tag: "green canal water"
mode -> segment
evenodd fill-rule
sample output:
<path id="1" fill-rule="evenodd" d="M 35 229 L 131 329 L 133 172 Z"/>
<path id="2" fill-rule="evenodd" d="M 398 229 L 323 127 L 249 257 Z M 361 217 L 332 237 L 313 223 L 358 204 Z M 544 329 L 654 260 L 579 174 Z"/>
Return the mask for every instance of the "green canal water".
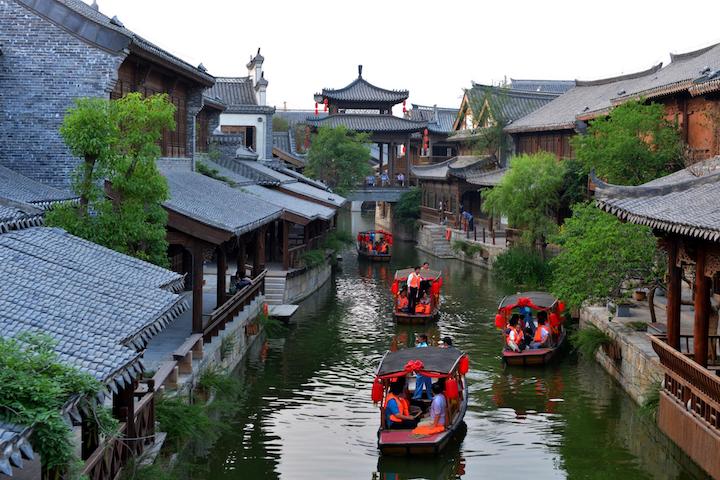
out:
<path id="1" fill-rule="evenodd" d="M 207 479 L 457 479 L 696 479 L 705 477 L 699 469 L 661 434 L 611 378 L 594 362 L 568 355 L 552 366 L 540 369 L 503 368 L 499 355 L 502 342 L 492 323 L 497 303 L 507 291 L 484 269 L 454 261 L 430 260 L 411 244 L 396 242 L 391 265 L 361 263 L 352 251 L 346 252 L 335 278 L 302 304 L 291 326 L 263 346 L 262 354 L 252 355 L 237 371 L 244 385 L 242 405 L 229 433 L 221 438 L 203 461 Z M 472 365 L 468 377 L 470 404 L 465 418 L 466 432 L 440 456 L 428 458 L 383 458 L 376 449 L 376 433 L 380 414 L 370 401 L 370 388 L 377 362 L 392 343 L 402 346 L 423 330 L 435 340 L 449 334 L 459 348 L 469 353 Z M 391 316 L 390 284 L 394 270 L 427 260 L 444 274 L 442 315 L 435 326 L 396 326 Z M 354 232 L 372 226 L 372 217 L 355 215 L 344 218 Z"/>

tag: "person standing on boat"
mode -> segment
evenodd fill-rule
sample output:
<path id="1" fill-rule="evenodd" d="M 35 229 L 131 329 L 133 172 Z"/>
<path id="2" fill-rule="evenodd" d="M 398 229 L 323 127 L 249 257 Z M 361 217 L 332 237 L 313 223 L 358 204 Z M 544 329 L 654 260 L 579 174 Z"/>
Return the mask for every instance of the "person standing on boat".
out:
<path id="1" fill-rule="evenodd" d="M 432 399 L 432 394 L 431 390 L 432 384 L 432 379 L 428 377 L 416 373 L 416 380 L 415 391 L 413 395 L 413 400 L 418 400 L 422 398 L 423 392 L 426 392 L 429 399 Z M 416 348 L 423 348 L 428 347 L 428 338 L 426 334 L 419 334 L 418 337 Z"/>
<path id="2" fill-rule="evenodd" d="M 420 266 L 414 267 L 414 271 L 409 274 L 407 280 L 407 284 L 409 292 L 409 311 L 414 313 L 415 309 L 415 305 L 418 299 L 422 278 L 420 274 Z"/>
<path id="3" fill-rule="evenodd" d="M 404 397 L 404 382 L 396 381 L 390 384 L 390 391 L 386 397 L 384 406 L 386 418 L 386 425 L 388 429 L 414 429 L 417 425 L 418 421 L 416 417 L 410 415 L 409 407 L 409 403 Z"/>

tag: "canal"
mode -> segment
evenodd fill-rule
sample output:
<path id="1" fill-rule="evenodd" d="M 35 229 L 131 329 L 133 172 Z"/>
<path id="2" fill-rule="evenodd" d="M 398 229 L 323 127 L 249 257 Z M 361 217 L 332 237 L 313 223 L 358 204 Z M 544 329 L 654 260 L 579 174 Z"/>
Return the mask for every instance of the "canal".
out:
<path id="1" fill-rule="evenodd" d="M 207 479 L 394 479 L 597 479 L 688 479 L 705 478 L 701 471 L 659 432 L 612 379 L 595 362 L 569 355 L 551 367 L 540 369 L 504 369 L 498 356 L 502 342 L 492 323 L 498 300 L 507 292 L 487 270 L 458 262 L 428 258 L 409 243 L 396 242 L 391 265 L 360 263 L 353 251 L 346 252 L 334 279 L 303 303 L 292 325 L 268 341 L 262 354 L 249 359 L 238 372 L 244 387 L 241 407 L 230 431 L 222 437 L 204 460 Z M 451 336 L 458 347 L 470 354 L 471 368 L 468 377 L 470 404 L 466 417 L 467 433 L 441 456 L 432 458 L 381 458 L 376 449 L 376 432 L 380 414 L 370 401 L 370 388 L 377 362 L 393 342 L 399 346 L 413 342 L 414 333 L 427 332 L 434 343 L 442 336 Z M 444 274 L 442 317 L 430 327 L 396 326 L 392 318 L 390 285 L 394 269 L 414 265 L 427 260 Z M 345 218 L 355 232 L 372 224 L 373 217 L 354 214 Z"/>

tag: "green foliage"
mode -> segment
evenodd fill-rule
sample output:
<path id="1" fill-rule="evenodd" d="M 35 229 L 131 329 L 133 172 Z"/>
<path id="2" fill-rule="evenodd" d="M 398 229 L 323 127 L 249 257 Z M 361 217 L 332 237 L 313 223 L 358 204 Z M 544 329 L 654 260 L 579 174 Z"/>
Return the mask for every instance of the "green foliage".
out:
<path id="1" fill-rule="evenodd" d="M 305 252 L 300 255 L 300 259 L 303 264 L 309 269 L 313 268 L 320 265 L 324 264 L 326 259 L 326 251 L 323 249 L 314 249 Z"/>
<path id="2" fill-rule="evenodd" d="M 237 337 L 235 333 L 233 333 L 223 337 L 221 341 L 220 352 L 221 360 L 225 360 L 226 358 L 230 357 L 235 350 L 237 345 Z"/>
<path id="3" fill-rule="evenodd" d="M 672 172 L 682 167 L 682 141 L 677 127 L 665 119 L 664 105 L 655 103 L 645 104 L 639 101 L 629 101 L 615 108 L 609 116 L 596 119 L 591 122 L 586 135 L 575 136 L 571 141 L 578 160 L 583 164 L 587 172 L 594 168 L 598 176 L 613 184 L 634 185 L 641 184 Z"/>
<path id="4" fill-rule="evenodd" d="M 608 334 L 591 324 L 588 324 L 588 326 L 577 330 L 568 337 L 572 345 L 582 354 L 589 357 L 594 356 L 597 350 L 604 345 L 608 345 L 612 343 L 612 339 Z"/>
<path id="5" fill-rule="evenodd" d="M 621 297 L 623 283 L 631 279 L 646 283 L 654 280 L 662 275 L 657 266 L 664 264 L 656 258 L 656 241 L 649 227 L 620 222 L 615 216 L 602 212 L 591 204 L 576 204 L 573 208 L 573 215 L 566 220 L 559 233 L 553 240 L 561 246 L 561 252 L 550 261 L 554 272 L 550 291 L 573 306 L 579 306 L 586 300 L 600 302 Z"/>
<path id="6" fill-rule="evenodd" d="M 420 217 L 420 208 L 422 196 L 422 190 L 418 187 L 411 187 L 408 191 L 403 193 L 394 207 L 395 220 L 405 224 L 414 224 Z"/>
<path id="7" fill-rule="evenodd" d="M 635 331 L 641 332 L 645 332 L 648 328 L 648 324 L 646 322 L 640 321 L 629 321 L 631 322 L 626 322 L 624 325 L 629 328 Z"/>
<path id="8" fill-rule="evenodd" d="M 40 454 L 43 468 L 63 470 L 77 461 L 72 442 L 72 431 L 61 415 L 61 410 L 72 396 L 80 395 L 83 406 L 94 411 L 100 431 L 106 434 L 115 434 L 117 424 L 105 409 L 95 406 L 94 398 L 103 386 L 91 376 L 76 369 L 62 364 L 54 350 L 55 342 L 46 335 L 25 333 L 16 339 L 0 338 L 0 421 L 5 421 L 33 428 L 31 442 L 35 451 Z"/>
<path id="9" fill-rule="evenodd" d="M 660 399 L 661 383 L 659 382 L 653 382 L 647 392 L 644 400 L 640 408 L 641 415 L 654 421 L 656 417 L 659 406 Z"/>
<path id="10" fill-rule="evenodd" d="M 280 132 L 288 132 L 289 128 L 289 122 L 285 119 L 277 115 L 273 115 L 272 120 L 272 127 L 273 131 Z"/>
<path id="11" fill-rule="evenodd" d="M 155 403 L 157 421 L 159 422 L 161 431 L 167 432 L 166 442 L 176 450 L 193 437 L 200 437 L 213 434 L 213 423 L 209 417 L 204 404 L 199 403 L 191 404 L 184 401 L 178 397 L 169 397 L 163 396 L 160 400 Z"/>
<path id="12" fill-rule="evenodd" d="M 167 184 L 154 163 L 161 154 L 159 144 L 163 131 L 174 129 L 174 106 L 165 94 L 144 98 L 138 93 L 132 93 L 118 100 L 81 99 L 68 111 L 60 131 L 71 151 L 85 160 L 74 174 L 73 189 L 81 198 L 80 206 L 66 205 L 55 208 L 46 215 L 46 224 L 61 227 L 71 233 L 120 252 L 163 266 L 167 265 L 167 243 L 165 237 L 166 213 L 161 204 L 169 197 Z M 112 185 L 116 202 L 106 199 L 100 186 L 104 178 Z"/>
<path id="13" fill-rule="evenodd" d="M 340 252 L 349 245 L 354 244 L 354 239 L 348 231 L 336 229 L 328 233 L 321 247 L 326 250 L 330 250 L 336 254 Z"/>
<path id="14" fill-rule="evenodd" d="M 547 238 L 557 230 L 555 217 L 559 202 L 559 194 L 562 187 L 565 168 L 552 154 L 541 152 L 533 155 L 521 155 L 513 158 L 511 167 L 498 186 L 483 193 L 483 209 L 495 216 L 507 215 L 510 225 L 523 230 L 523 243 L 528 247 L 539 245 L 543 250 Z"/>
<path id="15" fill-rule="evenodd" d="M 509 285 L 522 286 L 529 289 L 533 289 L 545 286 L 551 277 L 551 270 L 549 262 L 543 260 L 534 250 L 523 247 L 512 247 L 497 257 L 493 266 L 496 276 Z"/>
<path id="16" fill-rule="evenodd" d="M 208 393 L 222 393 L 225 398 L 231 398 L 239 393 L 240 383 L 236 378 L 228 374 L 225 370 L 218 366 L 210 367 L 203 371 L 198 381 L 197 387 Z"/>
<path id="17" fill-rule="evenodd" d="M 505 113 L 508 97 L 502 88 L 484 87 L 479 89 L 475 88 L 468 92 L 469 105 L 474 115 L 474 121 L 476 128 L 473 129 L 473 148 L 480 155 L 490 155 L 500 158 L 504 156 L 508 149 L 508 135 L 503 131 L 508 122 Z"/>
<path id="18" fill-rule="evenodd" d="M 456 240 L 452 243 L 451 247 L 455 253 L 463 252 L 467 257 L 472 257 L 479 253 L 482 253 L 484 250 L 482 246 L 468 242 Z"/>
<path id="19" fill-rule="evenodd" d="M 369 142 L 369 135 L 351 131 L 342 125 L 334 128 L 321 127 L 313 139 L 311 147 L 308 153 L 308 162 L 304 172 L 309 177 L 321 180 L 341 195 L 345 194 L 359 183 L 372 172 L 369 163 L 370 151 L 366 144 Z"/>
<path id="20" fill-rule="evenodd" d="M 263 312 L 261 312 L 258 316 L 256 320 L 263 330 L 268 337 L 273 337 L 279 334 L 284 328 L 282 322 L 275 318 L 270 317 Z"/>
<path id="21" fill-rule="evenodd" d="M 237 186 L 236 182 L 235 182 L 228 177 L 222 175 L 218 169 L 210 166 L 199 159 L 196 163 L 196 168 L 198 172 L 204 175 L 217 180 L 224 182 L 233 187 Z"/>
<path id="22" fill-rule="evenodd" d="M 560 203 L 561 208 L 569 210 L 573 204 L 587 201 L 588 196 L 587 185 L 588 178 L 587 177 L 588 173 L 584 168 L 581 162 L 576 159 L 564 159 L 563 162 L 565 169 L 561 190 Z"/>

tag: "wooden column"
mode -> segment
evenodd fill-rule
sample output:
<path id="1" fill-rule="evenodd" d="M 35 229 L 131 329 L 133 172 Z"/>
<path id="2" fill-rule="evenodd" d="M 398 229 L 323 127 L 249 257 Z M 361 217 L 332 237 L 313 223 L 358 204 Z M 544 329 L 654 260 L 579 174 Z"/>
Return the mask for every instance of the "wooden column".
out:
<path id="1" fill-rule="evenodd" d="M 282 246 L 283 268 L 284 270 L 288 270 L 290 266 L 289 245 L 289 222 L 286 220 L 282 220 Z"/>
<path id="2" fill-rule="evenodd" d="M 405 184 L 406 186 L 410 186 L 411 166 L 411 153 L 410 144 L 411 138 L 409 134 L 406 140 L 405 156 L 407 164 L 406 165 L 406 172 L 405 177 L 406 175 Z"/>
<path id="3" fill-rule="evenodd" d="M 667 289 L 667 305 L 666 309 L 667 343 L 674 349 L 679 350 L 680 346 L 680 325 L 681 303 L 681 269 L 677 267 L 678 249 L 678 244 L 677 240 L 671 239 L 668 245 L 668 273 L 669 275 Z"/>
<path id="4" fill-rule="evenodd" d="M 383 143 L 378 143 L 379 149 L 379 174 L 382 175 L 383 171 L 384 152 Z"/>
<path id="5" fill-rule="evenodd" d="M 243 278 L 246 274 L 245 270 L 246 258 L 246 248 L 245 239 L 241 238 L 238 245 L 238 250 L 236 262 L 236 276 L 240 277 L 239 279 Z"/>
<path id="6" fill-rule="evenodd" d="M 113 406 L 112 411 L 113 417 L 127 424 L 125 435 L 128 439 L 123 440 L 129 444 L 131 451 L 135 440 L 130 440 L 137 437 L 136 433 L 135 418 L 134 391 L 135 389 L 135 382 L 128 383 L 125 387 L 119 390 L 117 394 L 113 395 Z"/>
<path id="7" fill-rule="evenodd" d="M 203 308 L 203 245 L 199 242 L 195 242 L 193 246 L 192 255 L 193 299 L 192 324 L 192 333 L 203 333 L 203 322 L 202 318 Z"/>
<path id="8" fill-rule="evenodd" d="M 265 267 L 265 242 L 266 226 L 261 226 L 256 232 L 255 249 L 255 253 L 253 263 L 253 277 L 256 277 Z"/>
<path id="9" fill-rule="evenodd" d="M 220 307 L 221 305 L 225 303 L 227 290 L 226 281 L 227 262 L 227 258 L 224 245 L 219 245 L 216 250 L 217 262 L 217 299 L 216 308 Z"/>
<path id="10" fill-rule="evenodd" d="M 707 367 L 708 353 L 708 343 L 710 304 L 710 279 L 706 277 L 704 273 L 706 260 L 705 250 L 702 246 L 698 246 L 696 261 L 695 299 L 694 304 L 695 311 L 694 322 L 694 361 L 704 367 Z"/>
<path id="11" fill-rule="evenodd" d="M 389 144 L 388 161 L 388 171 L 389 185 L 393 185 L 395 182 L 395 167 L 397 154 L 396 153 L 396 144 L 392 142 Z"/>

